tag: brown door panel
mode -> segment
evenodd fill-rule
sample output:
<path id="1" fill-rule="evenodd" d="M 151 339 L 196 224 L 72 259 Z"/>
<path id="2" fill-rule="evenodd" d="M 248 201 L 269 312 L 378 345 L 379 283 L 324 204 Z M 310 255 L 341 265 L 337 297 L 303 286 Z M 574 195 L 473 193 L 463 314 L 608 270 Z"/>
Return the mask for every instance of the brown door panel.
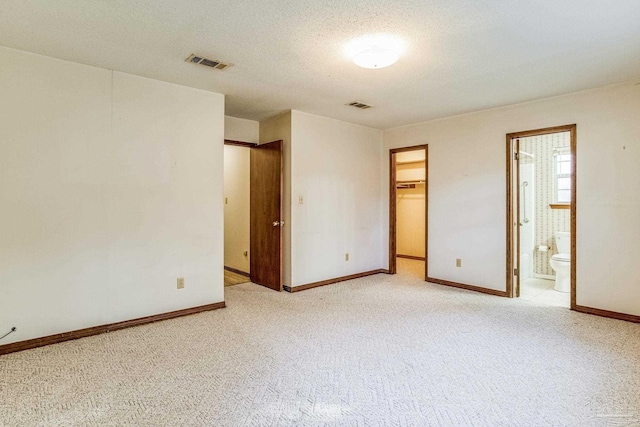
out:
<path id="1" fill-rule="evenodd" d="M 282 211 L 283 165 L 283 145 L 281 140 L 251 147 L 250 166 L 250 273 L 252 282 L 275 290 L 282 291 L 282 237 L 283 232 Z"/>

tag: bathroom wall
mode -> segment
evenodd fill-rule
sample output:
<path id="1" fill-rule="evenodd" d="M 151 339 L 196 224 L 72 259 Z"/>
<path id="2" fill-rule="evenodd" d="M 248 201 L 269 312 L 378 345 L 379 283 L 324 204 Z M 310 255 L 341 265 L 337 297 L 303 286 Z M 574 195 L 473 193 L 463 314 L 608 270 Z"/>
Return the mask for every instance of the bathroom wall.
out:
<path id="1" fill-rule="evenodd" d="M 568 148 L 570 144 L 570 132 L 558 133 L 524 138 L 520 138 L 520 150 L 535 155 L 534 160 L 526 156 L 521 156 L 521 163 L 534 163 L 535 167 L 535 212 L 534 229 L 535 237 L 534 242 L 535 248 L 533 257 L 534 265 L 534 274 L 539 275 L 553 276 L 554 272 L 549 263 L 552 255 L 558 252 L 554 240 L 554 234 L 559 231 L 570 231 L 570 209 L 551 209 L 549 205 L 555 202 L 554 193 L 555 189 L 554 180 L 554 149 L 563 148 Z M 547 252 L 540 252 L 537 247 L 542 245 L 553 248 Z"/>
<path id="2" fill-rule="evenodd" d="M 398 188 L 396 194 L 396 233 L 397 254 L 419 257 L 425 257 L 425 193 L 426 185 L 417 184 L 414 188 Z M 426 170 L 424 165 L 425 155 L 425 150 L 419 150 L 396 153 L 396 181 L 425 181 Z"/>

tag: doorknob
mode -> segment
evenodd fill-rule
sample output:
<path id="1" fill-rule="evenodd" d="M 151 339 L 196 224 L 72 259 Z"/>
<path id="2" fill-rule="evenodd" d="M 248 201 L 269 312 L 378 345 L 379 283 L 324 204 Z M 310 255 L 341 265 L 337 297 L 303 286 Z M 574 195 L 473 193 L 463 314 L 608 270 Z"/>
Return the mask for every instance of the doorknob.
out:
<path id="1" fill-rule="evenodd" d="M 280 224 L 280 222 L 278 221 L 274 221 L 272 225 L 275 227 L 279 226 Z"/>

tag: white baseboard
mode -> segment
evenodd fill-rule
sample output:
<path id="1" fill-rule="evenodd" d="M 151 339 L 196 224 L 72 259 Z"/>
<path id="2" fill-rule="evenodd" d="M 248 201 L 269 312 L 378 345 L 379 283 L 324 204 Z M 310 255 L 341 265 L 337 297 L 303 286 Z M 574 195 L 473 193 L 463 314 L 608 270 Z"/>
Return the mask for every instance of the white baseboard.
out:
<path id="1" fill-rule="evenodd" d="M 557 278 L 553 275 L 540 274 L 534 273 L 533 277 L 536 278 L 546 279 L 550 280 L 554 280 Z"/>

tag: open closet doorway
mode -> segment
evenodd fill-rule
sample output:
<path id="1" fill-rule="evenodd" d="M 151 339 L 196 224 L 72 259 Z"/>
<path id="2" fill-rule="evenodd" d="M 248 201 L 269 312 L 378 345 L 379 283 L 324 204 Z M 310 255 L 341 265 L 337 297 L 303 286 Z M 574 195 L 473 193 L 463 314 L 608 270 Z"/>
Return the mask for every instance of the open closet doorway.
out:
<path id="1" fill-rule="evenodd" d="M 389 273 L 394 274 L 398 273 L 418 277 L 426 281 L 427 241 L 428 172 L 428 145 L 415 146 L 390 150 L 390 169 L 389 264 Z"/>
<path id="2" fill-rule="evenodd" d="M 282 231 L 284 224 L 282 211 L 283 174 L 282 141 L 276 141 L 259 145 L 245 142 L 225 140 L 224 153 L 224 275 L 225 286 L 251 282 L 282 292 Z"/>
<path id="3" fill-rule="evenodd" d="M 225 140 L 224 153 L 224 276 L 224 286 L 229 286 L 250 282 L 250 149 L 257 144 Z"/>
<path id="4" fill-rule="evenodd" d="M 576 293 L 576 125 L 564 126 L 507 134 L 507 194 L 508 225 L 507 230 L 507 295 L 550 305 L 575 308 Z"/>

